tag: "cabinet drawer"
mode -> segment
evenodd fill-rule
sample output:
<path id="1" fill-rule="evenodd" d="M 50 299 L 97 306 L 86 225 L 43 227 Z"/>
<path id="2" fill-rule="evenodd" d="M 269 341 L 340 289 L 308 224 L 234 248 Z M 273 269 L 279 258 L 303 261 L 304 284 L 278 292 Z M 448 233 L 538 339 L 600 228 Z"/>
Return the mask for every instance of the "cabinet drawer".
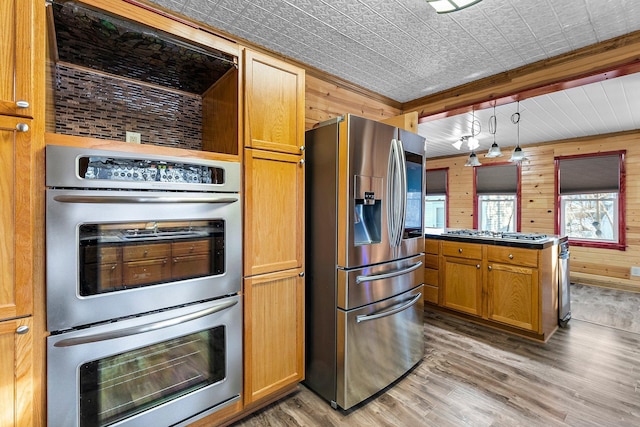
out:
<path id="1" fill-rule="evenodd" d="M 442 255 L 447 256 L 470 259 L 482 259 L 482 245 L 478 244 L 469 243 L 451 242 L 442 242 Z"/>
<path id="2" fill-rule="evenodd" d="M 438 277 L 439 273 L 438 270 L 431 269 L 426 267 L 424 277 L 424 281 L 425 285 L 437 286 L 439 285 L 439 281 Z"/>
<path id="3" fill-rule="evenodd" d="M 426 254 L 425 257 L 425 264 L 424 264 L 426 268 L 438 269 L 439 263 L 439 259 L 438 255 L 428 254 Z"/>
<path id="4" fill-rule="evenodd" d="M 425 239 L 425 253 L 438 255 L 439 253 L 439 241 L 437 240 L 429 239 Z"/>
<path id="5" fill-rule="evenodd" d="M 114 263 L 119 261 L 119 248 L 114 246 L 108 247 L 103 247 L 89 246 L 84 249 L 84 263 Z"/>
<path id="6" fill-rule="evenodd" d="M 210 274 L 211 268 L 210 261 L 210 257 L 208 253 L 204 254 L 200 254 L 196 255 L 175 257 L 173 258 L 172 275 L 172 279 L 181 279 L 191 277 L 195 277 L 204 276 Z"/>
<path id="7" fill-rule="evenodd" d="M 500 263 L 518 265 L 534 267 L 538 267 L 538 251 L 539 250 L 499 246 L 487 246 L 487 258 L 489 262 L 496 262 Z"/>
<path id="8" fill-rule="evenodd" d="M 438 302 L 439 288 L 435 286 L 425 285 L 423 289 L 424 301 L 427 302 L 434 304 L 438 304 Z"/>
<path id="9" fill-rule="evenodd" d="M 207 240 L 203 240 L 180 242 L 174 242 L 172 245 L 172 256 L 183 256 L 195 254 L 204 254 L 210 252 L 210 240 L 206 239 Z"/>
<path id="10" fill-rule="evenodd" d="M 164 243 L 162 244 L 154 244 L 123 247 L 123 261 L 132 261 L 148 259 L 169 257 L 171 254 L 171 243 Z"/>
<path id="11" fill-rule="evenodd" d="M 123 281 L 125 286 L 131 286 L 165 282 L 171 279 L 171 265 L 166 258 L 144 261 L 128 262 L 124 264 L 123 273 Z"/>

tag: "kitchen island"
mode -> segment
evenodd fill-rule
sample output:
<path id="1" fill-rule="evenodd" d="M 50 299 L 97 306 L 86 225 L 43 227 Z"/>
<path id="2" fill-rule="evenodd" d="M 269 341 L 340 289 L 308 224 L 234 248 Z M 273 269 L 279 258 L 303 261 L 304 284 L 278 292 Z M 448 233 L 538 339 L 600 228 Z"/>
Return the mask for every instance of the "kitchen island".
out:
<path id="1" fill-rule="evenodd" d="M 517 233 L 492 233 L 473 230 L 446 230 L 439 234 L 427 234 L 425 242 L 425 301 L 430 307 L 457 315 L 466 319 L 539 341 L 547 341 L 558 328 L 558 245 L 567 237 Z"/>

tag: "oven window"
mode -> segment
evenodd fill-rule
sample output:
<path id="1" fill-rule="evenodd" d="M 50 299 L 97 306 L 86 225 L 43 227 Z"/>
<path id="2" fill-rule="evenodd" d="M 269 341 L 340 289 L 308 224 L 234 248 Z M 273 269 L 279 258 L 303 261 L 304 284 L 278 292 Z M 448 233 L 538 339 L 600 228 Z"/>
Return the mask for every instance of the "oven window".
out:
<path id="1" fill-rule="evenodd" d="M 200 277 L 220 275 L 225 272 L 225 253 L 224 249 L 225 223 L 222 219 L 209 221 L 156 222 L 144 223 L 88 224 L 81 225 L 79 229 L 80 277 L 80 295 L 85 296 Z"/>
<path id="2" fill-rule="evenodd" d="M 107 426 L 224 379 L 226 374 L 225 326 L 219 326 L 214 328 L 86 363 L 80 367 L 80 426 Z"/>

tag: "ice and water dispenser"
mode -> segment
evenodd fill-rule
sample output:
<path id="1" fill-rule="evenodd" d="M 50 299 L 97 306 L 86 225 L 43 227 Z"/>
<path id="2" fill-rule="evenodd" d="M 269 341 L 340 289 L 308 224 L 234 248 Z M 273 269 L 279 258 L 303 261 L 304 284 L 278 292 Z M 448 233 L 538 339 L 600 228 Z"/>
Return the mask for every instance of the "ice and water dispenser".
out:
<path id="1" fill-rule="evenodd" d="M 355 192 L 354 197 L 354 243 L 356 246 L 381 243 L 382 216 L 383 179 L 379 177 L 371 177 L 354 175 L 354 188 Z"/>

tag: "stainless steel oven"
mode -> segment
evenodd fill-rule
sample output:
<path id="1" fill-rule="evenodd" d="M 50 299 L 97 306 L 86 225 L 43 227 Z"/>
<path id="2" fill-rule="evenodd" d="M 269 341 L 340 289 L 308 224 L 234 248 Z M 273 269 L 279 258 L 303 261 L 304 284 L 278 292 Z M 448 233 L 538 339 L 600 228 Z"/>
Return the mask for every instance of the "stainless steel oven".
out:
<path id="1" fill-rule="evenodd" d="M 184 425 L 240 400 L 242 373 L 242 312 L 240 296 L 236 295 L 94 326 L 47 337 L 48 381 L 48 426 L 86 427 L 117 426 L 135 427 Z"/>
<path id="2" fill-rule="evenodd" d="M 197 159 L 185 159 L 59 146 L 47 146 L 46 240 L 47 248 L 47 325 L 49 331 L 60 331 L 237 293 L 241 286 L 241 233 L 240 168 L 238 163 Z"/>
<path id="3" fill-rule="evenodd" d="M 47 346 L 47 385 L 48 425 L 53 426 L 169 426 L 184 425 L 240 400 L 242 378 L 241 235 L 240 163 L 48 145 L 46 152 L 46 268 Z"/>

